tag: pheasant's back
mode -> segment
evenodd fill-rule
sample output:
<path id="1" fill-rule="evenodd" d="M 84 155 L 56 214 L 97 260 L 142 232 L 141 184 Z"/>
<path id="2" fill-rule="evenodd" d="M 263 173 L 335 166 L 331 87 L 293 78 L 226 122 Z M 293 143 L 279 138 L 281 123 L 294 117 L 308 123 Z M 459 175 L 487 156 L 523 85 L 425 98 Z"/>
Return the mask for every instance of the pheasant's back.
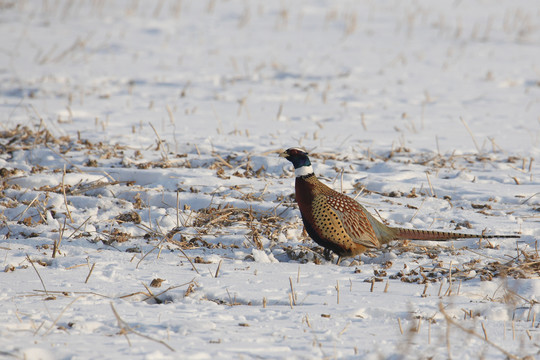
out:
<path id="1" fill-rule="evenodd" d="M 311 176 L 297 182 L 297 198 L 305 225 L 311 237 L 317 242 L 343 256 L 355 255 L 365 251 L 367 247 L 379 247 L 380 243 L 377 238 L 377 234 L 373 227 L 371 220 L 373 220 L 363 207 L 354 200 L 322 184 L 315 176 Z M 298 199 L 299 194 L 306 193 L 305 189 L 309 189 L 310 199 L 309 207 L 302 204 L 302 199 Z"/>

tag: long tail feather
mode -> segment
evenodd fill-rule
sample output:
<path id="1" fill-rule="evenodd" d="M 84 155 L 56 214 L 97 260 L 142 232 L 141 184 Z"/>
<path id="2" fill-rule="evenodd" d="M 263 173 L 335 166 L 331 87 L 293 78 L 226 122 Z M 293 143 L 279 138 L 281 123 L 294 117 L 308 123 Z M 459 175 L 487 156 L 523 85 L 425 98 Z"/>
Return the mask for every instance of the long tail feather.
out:
<path id="1" fill-rule="evenodd" d="M 453 239 L 468 238 L 519 238 L 519 235 L 490 235 L 472 234 L 427 230 L 408 229 L 402 228 L 393 228 L 397 233 L 397 239 L 406 240 L 420 240 L 441 241 L 445 241 Z"/>

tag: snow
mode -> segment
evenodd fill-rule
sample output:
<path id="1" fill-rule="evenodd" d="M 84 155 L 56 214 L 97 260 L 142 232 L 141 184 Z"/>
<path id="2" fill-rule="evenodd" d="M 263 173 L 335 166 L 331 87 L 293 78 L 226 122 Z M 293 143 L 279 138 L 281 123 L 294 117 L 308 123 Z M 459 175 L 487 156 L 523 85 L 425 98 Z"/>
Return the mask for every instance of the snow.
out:
<path id="1" fill-rule="evenodd" d="M 1 2 L 0 79 L 0 267 L 0 357 L 34 359 L 366 358 L 499 359 L 509 355 L 534 358 L 540 355 L 538 257 L 540 193 L 540 4 L 536 1 L 314 1 L 278 2 L 223 0 L 193 1 L 27 1 Z M 295 145 L 309 150 L 314 170 L 322 181 L 356 199 L 394 226 L 494 234 L 521 234 L 521 238 L 397 244 L 337 263 L 323 258 L 313 242 L 303 234 L 300 214 L 293 202 L 294 170 L 278 151 Z"/>

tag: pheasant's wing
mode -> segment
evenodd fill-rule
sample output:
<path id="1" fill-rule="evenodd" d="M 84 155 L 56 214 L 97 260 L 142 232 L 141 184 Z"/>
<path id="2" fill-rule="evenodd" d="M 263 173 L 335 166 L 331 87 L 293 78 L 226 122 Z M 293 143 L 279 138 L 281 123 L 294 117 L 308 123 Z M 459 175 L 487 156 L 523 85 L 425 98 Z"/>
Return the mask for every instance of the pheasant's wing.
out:
<path id="1" fill-rule="evenodd" d="M 353 242 L 357 243 L 369 248 L 379 248 L 381 243 L 379 240 L 375 231 L 371 220 L 372 218 L 362 206 L 354 200 L 342 194 L 336 192 L 331 195 L 325 194 L 326 202 L 333 213 L 335 213 L 345 231 L 349 236 Z"/>

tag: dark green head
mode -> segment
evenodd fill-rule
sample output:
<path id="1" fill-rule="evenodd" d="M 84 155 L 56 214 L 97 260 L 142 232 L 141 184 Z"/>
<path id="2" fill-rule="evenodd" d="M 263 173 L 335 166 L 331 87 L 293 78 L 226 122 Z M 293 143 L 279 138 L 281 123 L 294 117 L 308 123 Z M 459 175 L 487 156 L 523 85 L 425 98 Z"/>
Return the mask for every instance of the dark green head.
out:
<path id="1" fill-rule="evenodd" d="M 296 176 L 304 176 L 308 175 L 313 174 L 313 171 L 309 157 L 307 152 L 302 149 L 298 148 L 290 148 L 279 154 L 280 156 L 285 158 L 293 164 L 295 171 Z"/>

